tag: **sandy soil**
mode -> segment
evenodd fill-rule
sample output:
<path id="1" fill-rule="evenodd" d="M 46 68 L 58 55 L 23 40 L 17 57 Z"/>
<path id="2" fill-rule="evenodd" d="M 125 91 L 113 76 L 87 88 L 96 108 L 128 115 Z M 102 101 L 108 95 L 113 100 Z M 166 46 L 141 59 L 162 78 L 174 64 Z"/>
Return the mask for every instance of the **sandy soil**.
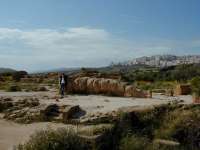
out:
<path id="1" fill-rule="evenodd" d="M 112 97 L 105 96 L 89 95 L 69 95 L 62 99 L 59 99 L 59 102 L 56 102 L 56 92 L 0 92 L 0 97 L 11 97 L 16 100 L 28 97 L 37 97 L 41 103 L 53 103 L 71 105 L 79 105 L 82 109 L 86 111 L 87 115 L 99 112 L 104 113 L 110 112 L 118 109 L 124 107 L 128 107 L 132 106 L 137 107 L 147 107 L 167 103 L 176 100 L 183 100 L 184 103 L 192 103 L 192 97 L 190 96 L 169 97 L 158 94 L 154 95 L 153 94 L 153 98 L 146 99 L 140 98 L 134 98 Z M 0 150 L 4 150 L 11 149 L 15 145 L 26 140 L 33 133 L 37 130 L 45 129 L 49 127 L 53 128 L 53 129 L 61 127 L 68 127 L 70 126 L 58 123 L 35 123 L 27 125 L 23 125 L 3 120 L 0 114 Z"/>
<path id="2" fill-rule="evenodd" d="M 28 137 L 36 131 L 39 130 L 41 130 L 49 128 L 55 129 L 61 127 L 67 127 L 70 125 L 66 125 L 58 123 L 46 123 L 48 122 L 42 123 L 36 123 L 25 125 L 18 124 L 8 121 L 6 121 L 2 119 L 0 119 L 0 150 L 11 150 L 13 147 L 13 145 L 16 145 L 28 139 Z"/>

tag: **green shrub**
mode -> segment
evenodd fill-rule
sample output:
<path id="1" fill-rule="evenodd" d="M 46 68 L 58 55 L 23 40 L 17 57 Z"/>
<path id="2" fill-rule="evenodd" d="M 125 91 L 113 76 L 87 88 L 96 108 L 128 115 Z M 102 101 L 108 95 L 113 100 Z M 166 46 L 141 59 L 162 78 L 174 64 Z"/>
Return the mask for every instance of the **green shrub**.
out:
<path id="1" fill-rule="evenodd" d="M 184 82 L 188 80 L 191 80 L 193 77 L 200 76 L 200 64 L 185 64 L 183 65 L 173 66 L 159 69 L 155 68 L 147 69 L 149 68 L 143 69 L 136 69 L 127 71 L 122 74 L 122 79 L 128 82 L 141 81 L 148 81 L 152 82 L 159 81 L 179 81 Z"/>
<path id="2" fill-rule="evenodd" d="M 158 106 L 152 109 L 140 110 L 134 111 L 130 113 L 123 115 L 120 122 L 119 122 L 114 126 L 118 128 L 114 131 L 120 131 L 120 135 L 119 133 L 118 136 L 121 140 L 119 140 L 121 149 L 133 149 L 159 150 L 188 150 L 186 149 L 196 150 L 200 148 L 200 128 L 198 127 L 200 123 L 200 106 L 196 105 L 191 105 L 169 104 L 166 105 Z M 173 147 L 169 145 L 159 145 L 153 144 L 153 139 L 163 139 L 175 141 L 179 142 L 180 146 Z M 143 144 L 146 145 L 144 149 Z"/>
<path id="3" fill-rule="evenodd" d="M 7 87 L 7 91 L 10 92 L 14 92 L 21 91 L 21 87 L 20 87 L 16 85 L 11 85 Z"/>
<path id="4" fill-rule="evenodd" d="M 48 129 L 49 130 L 45 130 L 37 132 L 33 135 L 27 143 L 19 145 L 15 148 L 18 150 L 86 150 L 90 149 L 89 144 L 86 142 L 81 138 L 74 133 L 73 129 L 60 129 L 56 130 Z"/>
<path id="5" fill-rule="evenodd" d="M 138 82 L 135 82 L 136 86 L 141 89 L 147 90 L 160 89 L 164 89 L 162 90 L 168 89 L 172 89 L 174 87 L 175 83 L 173 82 L 162 81 L 148 82 L 143 82 L 145 81 L 141 82 L 142 81 Z"/>
<path id="6" fill-rule="evenodd" d="M 27 75 L 27 72 L 25 71 L 19 71 L 12 73 L 12 77 L 14 81 L 19 82 L 21 78 L 22 78 Z"/>
<path id="7" fill-rule="evenodd" d="M 200 77 L 196 77 L 192 79 L 191 82 L 192 90 L 194 94 L 198 97 L 200 96 Z"/>
<path id="8" fill-rule="evenodd" d="M 144 137 L 129 136 L 122 138 L 122 140 L 120 142 L 120 144 L 119 149 L 122 150 L 143 150 L 147 149 L 147 148 L 150 143 L 149 144 L 149 139 L 148 139 Z"/>
<path id="9" fill-rule="evenodd" d="M 159 130 L 155 131 L 155 137 L 160 138 L 168 139 L 177 141 L 181 143 L 181 144 L 190 148 L 200 148 L 200 130 L 199 126 L 200 122 L 200 115 L 199 117 L 200 111 L 200 106 L 190 105 L 192 106 L 182 107 L 181 107 L 171 112 L 167 115 L 165 117 L 163 121 L 162 125 Z"/>

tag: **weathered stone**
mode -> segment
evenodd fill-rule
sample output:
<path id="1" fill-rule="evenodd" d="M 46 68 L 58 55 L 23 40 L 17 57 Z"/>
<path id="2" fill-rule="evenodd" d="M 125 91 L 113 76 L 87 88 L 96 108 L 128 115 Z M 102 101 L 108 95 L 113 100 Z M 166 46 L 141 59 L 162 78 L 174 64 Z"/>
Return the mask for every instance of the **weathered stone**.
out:
<path id="1" fill-rule="evenodd" d="M 177 147 L 181 144 L 179 142 L 168 140 L 161 139 L 157 139 L 153 141 L 154 144 L 159 145 L 165 145 L 166 147 L 174 149 L 174 147 Z"/>
<path id="2" fill-rule="evenodd" d="M 70 82 L 67 88 L 71 92 L 75 93 L 90 94 L 102 94 L 114 96 L 120 96 L 135 97 L 139 97 L 143 98 L 145 97 L 149 97 L 148 93 L 141 90 L 139 90 L 134 87 L 133 86 L 129 87 L 126 82 L 122 82 L 118 80 L 114 79 L 110 79 L 93 77 L 81 77 L 77 76 L 79 77 L 74 78 L 74 80 L 71 79 L 69 80 Z"/>
<path id="3" fill-rule="evenodd" d="M 47 117 L 50 118 L 48 117 L 58 116 L 59 112 L 59 106 L 56 104 L 51 104 L 47 105 L 44 105 L 40 106 L 40 114 L 45 117 Z"/>
<path id="4" fill-rule="evenodd" d="M 12 98 L 6 97 L 5 98 L 1 98 L 0 97 L 1 101 L 7 102 L 9 102 L 13 101 Z"/>
<path id="5" fill-rule="evenodd" d="M 109 92 L 108 93 L 109 81 L 111 80 L 107 79 L 101 79 L 100 83 L 101 85 L 101 89 L 100 90 L 102 94 L 108 94 Z"/>
<path id="6" fill-rule="evenodd" d="M 14 104 L 10 101 L 0 101 L 0 112 L 5 111 L 7 109 L 11 108 L 13 105 Z"/>
<path id="7" fill-rule="evenodd" d="M 40 105 L 39 104 L 39 100 L 36 98 L 32 98 L 28 99 L 23 99 L 18 101 L 13 104 L 16 105 L 23 107 L 32 107 Z"/>
<path id="8" fill-rule="evenodd" d="M 119 82 L 117 87 L 117 91 L 116 96 L 122 96 L 123 97 L 124 96 L 126 83 L 123 82 Z"/>
<path id="9" fill-rule="evenodd" d="M 87 82 L 87 78 L 78 78 L 74 81 L 75 85 L 74 83 L 76 91 L 79 93 L 83 93 L 85 90 L 86 92 L 87 86 L 86 87 Z"/>
<path id="10" fill-rule="evenodd" d="M 101 93 L 101 82 L 100 84 L 101 79 L 98 79 L 98 78 L 94 80 L 93 83 L 93 88 L 94 94 L 98 94 Z"/>
<path id="11" fill-rule="evenodd" d="M 174 94 L 177 95 L 187 95 L 191 93 L 191 85 L 187 84 L 178 84 L 174 90 Z"/>
<path id="12" fill-rule="evenodd" d="M 148 97 L 148 93 L 145 91 L 139 89 L 135 89 L 133 95 L 131 96 L 141 98 L 147 98 Z"/>
<path id="13" fill-rule="evenodd" d="M 65 122 L 65 123 L 69 121 L 71 119 L 77 117 L 77 116 L 81 111 L 80 107 L 77 105 L 73 106 L 66 106 L 62 113 L 63 115 L 63 122 Z"/>

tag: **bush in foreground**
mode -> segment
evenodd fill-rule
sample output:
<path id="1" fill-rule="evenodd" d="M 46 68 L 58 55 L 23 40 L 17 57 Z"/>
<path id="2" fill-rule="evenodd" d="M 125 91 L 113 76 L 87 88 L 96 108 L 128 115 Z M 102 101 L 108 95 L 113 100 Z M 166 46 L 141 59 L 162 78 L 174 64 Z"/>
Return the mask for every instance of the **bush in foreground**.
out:
<path id="1" fill-rule="evenodd" d="M 20 145 L 15 148 L 17 150 L 86 150 L 90 149 L 88 144 L 81 138 L 74 133 L 73 130 L 74 129 L 60 129 L 56 130 L 48 129 L 50 130 L 45 130 L 37 132 L 33 135 L 27 143 L 23 144 Z"/>
<path id="2" fill-rule="evenodd" d="M 129 130 L 125 135 L 129 136 L 122 136 L 120 144 L 121 149 L 128 150 L 132 147 L 133 150 L 143 150 L 144 144 L 146 150 L 189 150 L 187 149 L 194 150 L 198 150 L 200 147 L 200 130 L 199 126 L 200 122 L 200 105 L 187 105 L 171 104 L 169 105 L 163 105 L 149 110 L 139 111 L 132 113 L 128 119 L 130 120 L 131 124 L 127 127 Z M 153 140 L 158 140 L 161 139 L 167 142 L 163 144 L 155 144 Z M 170 142 L 176 142 L 181 144 L 174 146 L 166 143 L 172 143 Z M 122 133 L 123 135 L 125 130 L 124 128 Z M 120 124 L 124 124 L 122 121 Z"/>
<path id="3" fill-rule="evenodd" d="M 196 97 L 200 97 L 200 77 L 196 77 L 191 80 L 192 89 L 193 95 L 194 93 Z"/>
<path id="4" fill-rule="evenodd" d="M 122 150 L 143 150 L 147 149 L 147 148 L 149 144 L 149 140 L 147 138 L 141 137 L 132 136 L 129 136 L 122 138 L 122 140 L 121 140 L 119 149 Z"/>

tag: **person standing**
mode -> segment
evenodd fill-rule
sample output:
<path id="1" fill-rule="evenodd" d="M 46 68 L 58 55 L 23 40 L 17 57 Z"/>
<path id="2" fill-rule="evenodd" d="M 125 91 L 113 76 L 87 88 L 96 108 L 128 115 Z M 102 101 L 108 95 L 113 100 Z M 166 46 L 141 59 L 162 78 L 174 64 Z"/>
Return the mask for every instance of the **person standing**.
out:
<path id="1" fill-rule="evenodd" d="M 60 89 L 61 98 L 64 98 L 65 90 L 65 84 L 66 84 L 64 72 L 60 77 L 59 79 Z"/>

